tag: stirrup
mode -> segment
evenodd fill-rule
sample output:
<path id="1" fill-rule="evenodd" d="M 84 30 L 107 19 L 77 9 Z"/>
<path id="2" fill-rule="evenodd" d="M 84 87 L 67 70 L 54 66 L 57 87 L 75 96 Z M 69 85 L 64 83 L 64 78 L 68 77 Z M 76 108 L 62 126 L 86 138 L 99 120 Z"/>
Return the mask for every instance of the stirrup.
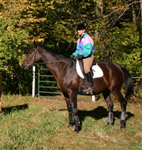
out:
<path id="1" fill-rule="evenodd" d="M 87 94 L 93 95 L 93 89 L 90 85 L 88 88 L 83 90 L 83 92 L 85 92 Z"/>
<path id="2" fill-rule="evenodd" d="M 82 93 L 84 90 L 84 85 L 81 86 L 79 91 Z"/>

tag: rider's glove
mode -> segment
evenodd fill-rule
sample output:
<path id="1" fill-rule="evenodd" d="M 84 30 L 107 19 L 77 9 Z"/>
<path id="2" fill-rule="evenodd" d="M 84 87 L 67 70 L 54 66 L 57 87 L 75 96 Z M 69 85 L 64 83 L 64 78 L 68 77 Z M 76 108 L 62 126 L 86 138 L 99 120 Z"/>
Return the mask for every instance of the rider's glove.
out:
<path id="1" fill-rule="evenodd" d="M 74 55 L 70 55 L 70 58 L 74 58 Z"/>
<path id="2" fill-rule="evenodd" d="M 82 55 L 78 54 L 77 57 L 78 60 L 81 60 L 82 59 Z"/>

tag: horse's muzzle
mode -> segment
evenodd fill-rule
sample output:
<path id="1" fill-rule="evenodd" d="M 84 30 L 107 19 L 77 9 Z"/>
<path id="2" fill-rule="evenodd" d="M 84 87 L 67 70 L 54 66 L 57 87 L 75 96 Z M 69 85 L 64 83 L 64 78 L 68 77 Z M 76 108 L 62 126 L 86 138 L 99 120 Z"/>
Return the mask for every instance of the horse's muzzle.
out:
<path id="1" fill-rule="evenodd" d="M 22 64 L 22 68 L 26 70 L 28 70 L 30 66 L 30 64 Z"/>

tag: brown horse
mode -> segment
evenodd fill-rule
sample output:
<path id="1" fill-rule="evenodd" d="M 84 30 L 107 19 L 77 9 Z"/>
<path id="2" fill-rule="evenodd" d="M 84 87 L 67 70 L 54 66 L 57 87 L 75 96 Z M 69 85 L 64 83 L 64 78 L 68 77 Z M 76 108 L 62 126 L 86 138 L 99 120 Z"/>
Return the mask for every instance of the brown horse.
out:
<path id="1" fill-rule="evenodd" d="M 30 50 L 22 65 L 26 69 L 27 69 L 35 63 L 45 63 L 47 67 L 53 75 L 56 80 L 58 86 L 61 91 L 62 91 L 66 101 L 69 114 L 69 126 L 71 126 L 75 123 L 75 130 L 77 133 L 80 129 L 81 124 L 80 124 L 77 107 L 77 96 L 80 86 L 82 85 L 83 79 L 80 78 L 76 72 L 76 60 L 68 58 L 65 57 L 54 52 L 52 49 L 43 47 L 44 46 L 34 44 L 34 47 L 30 49 Z M 123 82 L 125 81 L 125 85 L 126 97 L 128 97 L 133 91 L 133 82 L 131 77 L 127 70 L 113 63 L 109 62 L 102 62 L 98 64 L 101 68 L 103 71 L 104 75 L 103 77 L 94 79 L 94 93 L 95 95 L 101 93 L 103 93 L 104 99 L 106 100 L 108 108 L 108 124 L 113 124 L 114 122 L 113 107 L 113 103 L 110 96 L 110 92 L 119 100 L 121 108 L 121 117 L 120 126 L 121 128 L 125 128 L 126 121 L 125 117 L 126 107 L 127 103 L 121 93 L 121 90 Z"/>

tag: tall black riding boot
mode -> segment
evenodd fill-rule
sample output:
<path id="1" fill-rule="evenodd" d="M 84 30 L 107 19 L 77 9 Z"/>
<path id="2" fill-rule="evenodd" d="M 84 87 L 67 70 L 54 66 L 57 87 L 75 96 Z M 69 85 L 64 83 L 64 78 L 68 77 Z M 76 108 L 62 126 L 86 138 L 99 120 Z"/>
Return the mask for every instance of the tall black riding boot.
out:
<path id="1" fill-rule="evenodd" d="M 90 71 L 89 73 L 85 74 L 86 78 L 88 82 L 88 86 L 85 90 L 84 88 L 84 92 L 88 93 L 86 94 L 91 94 L 92 96 L 93 92 L 93 81 L 92 76 Z"/>

